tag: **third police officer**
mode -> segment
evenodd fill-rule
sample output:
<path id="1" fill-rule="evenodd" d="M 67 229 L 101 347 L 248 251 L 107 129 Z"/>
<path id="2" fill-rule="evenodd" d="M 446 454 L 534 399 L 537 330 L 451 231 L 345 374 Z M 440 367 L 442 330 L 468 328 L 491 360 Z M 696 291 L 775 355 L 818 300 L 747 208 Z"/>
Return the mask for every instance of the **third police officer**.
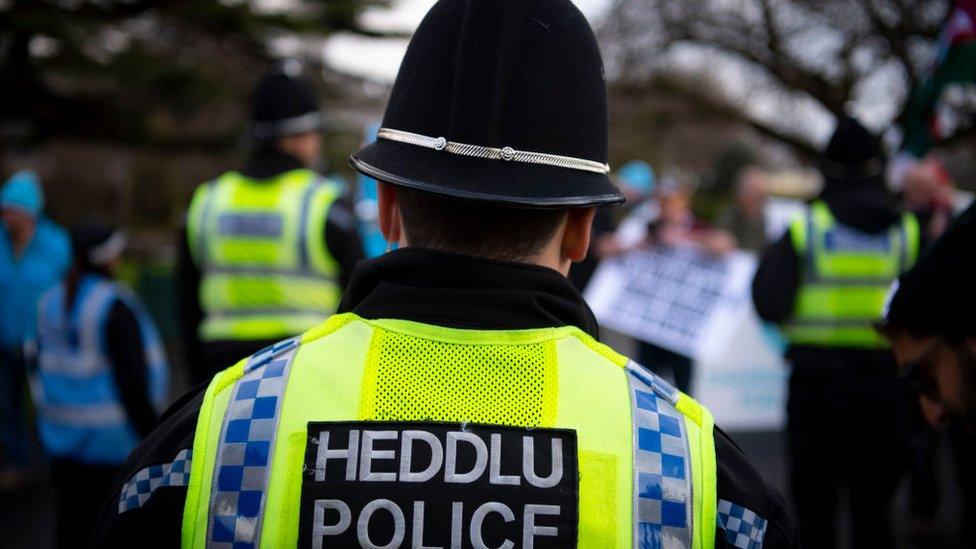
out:
<path id="1" fill-rule="evenodd" d="M 905 385 L 896 375 L 895 364 L 885 341 L 872 327 L 881 315 L 890 284 L 914 263 L 920 248 L 919 226 L 913 215 L 900 212 L 892 196 L 887 193 L 883 177 L 885 160 L 879 139 L 852 118 L 841 119 L 820 160 L 825 183 L 822 194 L 811 203 L 805 215 L 795 218 L 786 233 L 765 252 L 753 283 L 753 295 L 759 316 L 781 325 L 789 343 L 787 357 L 793 367 L 789 383 L 788 422 L 792 469 L 792 485 L 804 547 L 826 548 L 835 546 L 840 494 L 848 494 L 855 547 L 891 547 L 894 541 L 889 517 L 896 484 L 907 463 Z"/>
<path id="2" fill-rule="evenodd" d="M 324 178 L 312 169 L 319 161 L 323 120 L 313 88 L 302 75 L 298 61 L 288 61 L 262 78 L 253 91 L 249 136 L 251 151 L 243 169 L 230 171 L 197 188 L 189 207 L 178 269 L 179 300 L 184 342 L 195 384 L 207 380 L 220 368 L 277 340 L 304 332 L 334 312 L 354 264 L 364 255 L 350 210 L 339 199 L 343 189 L 339 183 Z"/>
<path id="3" fill-rule="evenodd" d="M 619 547 L 793 547 L 792 523 L 782 504 L 701 405 L 600 342 L 594 316 L 566 277 L 571 263 L 585 257 L 595 208 L 621 202 L 621 195 L 609 179 L 606 90 L 600 53 L 589 24 L 569 0 L 441 0 L 432 8 L 411 40 L 375 142 L 351 156 L 355 169 L 379 180 L 379 222 L 386 239 L 400 244 L 395 252 L 358 264 L 337 315 L 298 338 L 283 341 L 220 373 L 205 392 L 190 395 L 135 455 L 95 539 L 100 545 L 182 543 L 184 547 Z"/>

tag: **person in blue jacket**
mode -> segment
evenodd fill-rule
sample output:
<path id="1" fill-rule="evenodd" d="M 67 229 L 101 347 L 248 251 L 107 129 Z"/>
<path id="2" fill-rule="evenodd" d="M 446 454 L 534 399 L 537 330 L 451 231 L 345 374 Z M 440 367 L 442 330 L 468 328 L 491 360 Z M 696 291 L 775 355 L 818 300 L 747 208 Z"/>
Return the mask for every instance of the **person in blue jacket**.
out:
<path id="1" fill-rule="evenodd" d="M 42 295 L 38 304 L 37 357 L 33 384 L 40 440 L 49 459 L 57 504 L 57 534 L 59 547 L 82 547 L 87 541 L 99 507 L 121 465 L 135 446 L 153 429 L 166 398 L 168 368 L 162 341 L 156 328 L 137 296 L 112 278 L 126 242 L 123 233 L 98 224 L 86 224 L 71 232 L 75 260 L 65 280 Z"/>
<path id="2" fill-rule="evenodd" d="M 70 264 L 70 243 L 66 231 L 43 215 L 44 198 L 37 175 L 30 171 L 21 171 L 12 176 L 0 190 L 0 303 L 0 434 L 0 488 L 13 488 L 27 480 L 31 449 L 24 410 L 26 404 L 25 343 L 33 338 L 36 324 L 37 301 L 42 293 L 63 278 Z"/>

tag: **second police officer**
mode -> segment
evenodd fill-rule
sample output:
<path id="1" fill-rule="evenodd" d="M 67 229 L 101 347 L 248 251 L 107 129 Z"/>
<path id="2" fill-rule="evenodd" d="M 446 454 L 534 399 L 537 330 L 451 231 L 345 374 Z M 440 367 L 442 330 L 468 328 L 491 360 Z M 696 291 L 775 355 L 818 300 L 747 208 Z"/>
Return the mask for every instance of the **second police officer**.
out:
<path id="1" fill-rule="evenodd" d="M 599 48 L 585 17 L 567 0 L 441 0 L 432 8 L 412 38 L 391 95 L 377 141 L 352 155 L 354 167 L 379 181 L 379 219 L 384 235 L 400 249 L 358 266 L 336 315 L 304 335 L 272 346 L 216 376 L 207 391 L 191 394 L 136 453 L 111 505 L 104 513 L 95 542 L 101 546 L 266 547 L 795 547 L 793 526 L 784 505 L 701 405 L 598 341 L 598 325 L 582 298 L 566 278 L 570 264 L 585 257 L 595 208 L 621 202 L 621 195 L 609 179 L 606 88 Z M 161 480 L 139 484 L 148 474 Z"/>
<path id="2" fill-rule="evenodd" d="M 916 261 L 920 247 L 920 231 L 914 215 L 900 212 L 893 197 L 887 193 L 883 177 L 885 160 L 880 140 L 853 118 L 842 118 L 826 148 L 820 163 L 826 185 L 804 215 L 794 219 L 787 232 L 765 252 L 753 282 L 753 295 L 759 316 L 782 326 L 789 345 L 786 357 L 792 365 L 787 412 L 792 471 L 791 479 L 804 547 L 832 548 L 837 542 L 839 500 L 847 493 L 855 547 L 891 547 L 894 542 L 890 514 L 895 490 L 908 462 L 906 431 L 907 394 L 885 340 L 872 328 L 881 315 L 890 284 Z"/>
<path id="3" fill-rule="evenodd" d="M 206 381 L 221 368 L 277 340 L 304 332 L 334 312 L 354 264 L 364 256 L 350 210 L 340 200 L 342 184 L 326 179 L 314 171 L 320 155 L 323 120 L 313 88 L 300 74 L 300 64 L 291 60 L 262 78 L 253 90 L 250 134 L 251 154 L 242 169 L 229 171 L 197 189 L 189 206 L 177 274 L 183 338 L 194 383 Z"/>

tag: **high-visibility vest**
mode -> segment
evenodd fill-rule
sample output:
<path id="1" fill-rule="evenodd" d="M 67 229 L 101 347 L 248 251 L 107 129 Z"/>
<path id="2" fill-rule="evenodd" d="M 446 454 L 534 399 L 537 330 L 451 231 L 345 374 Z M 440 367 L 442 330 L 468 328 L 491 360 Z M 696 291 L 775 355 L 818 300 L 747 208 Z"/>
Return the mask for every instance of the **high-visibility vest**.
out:
<path id="1" fill-rule="evenodd" d="M 881 317 L 889 287 L 896 278 L 914 264 L 919 252 L 919 223 L 911 213 L 904 214 L 901 221 L 886 231 L 875 234 L 866 233 L 837 222 L 824 201 L 813 202 L 806 215 L 793 220 L 790 226 L 790 236 L 801 265 L 801 282 L 791 319 L 785 326 L 785 334 L 790 344 L 852 348 L 885 348 L 887 344 L 871 325 Z"/>
<path id="2" fill-rule="evenodd" d="M 165 404 L 168 381 L 168 370 L 163 343 L 155 326 L 138 299 L 118 283 L 97 275 L 86 275 L 80 281 L 74 302 L 67 309 L 65 303 L 66 292 L 63 284 L 53 288 L 43 295 L 38 306 L 38 356 L 37 371 L 32 380 L 38 412 L 38 425 L 41 441 L 48 454 L 91 463 L 121 464 L 139 441 L 122 405 L 107 350 L 106 330 L 109 313 L 114 303 L 120 300 L 132 310 L 138 322 L 148 369 L 148 399 L 160 412 Z"/>
<path id="3" fill-rule="evenodd" d="M 200 340 L 273 340 L 300 334 L 320 323 L 336 310 L 340 298 L 339 267 L 328 251 L 324 235 L 328 211 L 341 192 L 339 185 L 323 179 L 309 169 L 299 169 L 284 173 L 271 180 L 253 180 L 234 172 L 228 172 L 212 182 L 199 187 L 191 202 L 187 220 L 188 240 L 194 261 L 202 273 L 198 299 L 205 316 L 199 329 Z"/>
<path id="4" fill-rule="evenodd" d="M 275 345 L 217 375 L 206 391 L 195 432 L 183 524 L 183 547 L 262 547 L 413 546 L 464 547 L 481 545 L 526 546 L 560 538 L 559 546 L 600 547 L 713 547 L 721 509 L 716 502 L 716 472 L 712 417 L 704 407 L 575 327 L 498 331 L 454 329 L 395 319 L 367 320 L 349 313 L 335 316 L 303 336 Z M 126 490 L 120 500 L 120 512 L 140 504 Z"/>

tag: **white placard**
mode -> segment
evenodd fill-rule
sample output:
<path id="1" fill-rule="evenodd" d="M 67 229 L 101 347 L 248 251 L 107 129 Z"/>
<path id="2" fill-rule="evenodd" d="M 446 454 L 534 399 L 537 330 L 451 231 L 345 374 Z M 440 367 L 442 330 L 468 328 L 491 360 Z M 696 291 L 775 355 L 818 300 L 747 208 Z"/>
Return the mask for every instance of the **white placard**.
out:
<path id="1" fill-rule="evenodd" d="M 764 327 L 755 312 L 751 300 L 751 281 L 757 262 L 755 254 L 739 251 L 717 258 L 689 246 L 636 251 L 602 263 L 587 288 L 585 296 L 601 325 L 639 340 L 646 341 L 693 358 L 695 363 L 692 394 L 712 411 L 718 424 L 730 430 L 756 430 L 777 429 L 783 426 L 787 374 L 775 330 Z"/>
<path id="2" fill-rule="evenodd" d="M 688 246 L 676 246 L 633 251 L 620 257 L 602 262 L 587 287 L 585 297 L 601 324 L 639 340 L 646 341 L 687 356 L 695 357 L 711 343 L 716 315 L 721 309 L 736 308 L 749 296 L 747 290 L 755 265 L 755 258 L 743 252 L 735 252 L 719 258 Z"/>

